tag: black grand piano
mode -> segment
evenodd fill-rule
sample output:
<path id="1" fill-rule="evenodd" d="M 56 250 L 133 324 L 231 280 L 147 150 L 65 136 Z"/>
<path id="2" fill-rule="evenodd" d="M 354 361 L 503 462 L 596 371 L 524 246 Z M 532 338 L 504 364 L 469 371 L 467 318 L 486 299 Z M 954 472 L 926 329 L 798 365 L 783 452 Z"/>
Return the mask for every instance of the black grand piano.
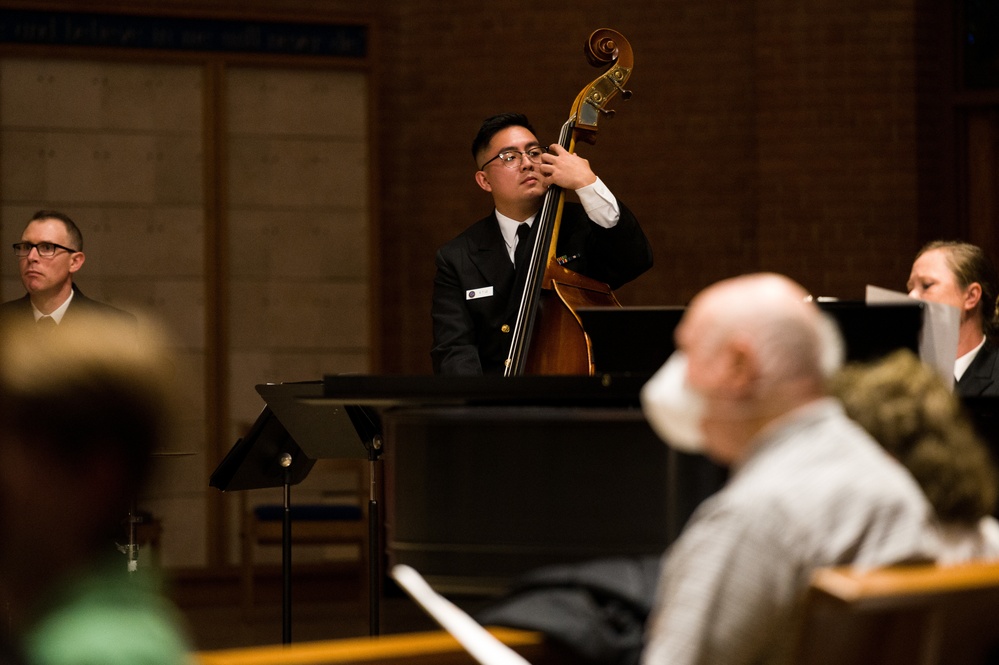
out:
<path id="1" fill-rule="evenodd" d="M 366 408 L 384 443 L 385 494 L 384 529 L 389 562 L 410 564 L 443 590 L 502 590 L 512 577 L 537 566 L 610 556 L 638 556 L 661 553 L 674 539 L 696 506 L 724 483 L 725 471 L 700 456 L 685 455 L 668 449 L 650 429 L 641 412 L 638 395 L 642 386 L 673 351 L 673 330 L 684 312 L 680 307 L 588 308 L 579 312 L 592 343 L 596 376 L 496 377 L 411 377 L 328 375 L 323 380 L 323 400 Z M 921 304 L 868 306 L 863 303 L 833 301 L 820 305 L 836 319 L 844 335 L 850 360 L 870 360 L 902 346 L 917 351 L 923 314 Z"/>
<path id="2" fill-rule="evenodd" d="M 502 591 L 513 576 L 542 565 L 611 556 L 640 556 L 661 553 L 677 535 L 696 506 L 724 483 L 725 471 L 699 456 L 684 455 L 667 448 L 649 428 L 639 406 L 639 390 L 673 350 L 673 331 L 684 309 L 668 308 L 598 308 L 580 311 L 593 345 L 596 376 L 463 377 L 327 375 L 320 384 L 280 384 L 281 401 L 301 403 L 330 413 L 347 414 L 362 439 L 374 439 L 385 482 L 379 483 L 384 549 L 388 564 L 405 563 L 417 568 L 441 590 Z M 839 301 L 819 304 L 837 320 L 846 340 L 848 360 L 870 360 L 902 346 L 918 352 L 923 315 L 922 303 L 879 305 Z M 970 407 L 983 431 L 995 441 L 996 413 L 991 400 L 976 400 Z M 350 426 L 331 436 L 351 438 Z"/>
<path id="3" fill-rule="evenodd" d="M 400 377 L 326 376 L 324 399 L 358 403 L 374 410 L 384 443 L 385 532 L 389 562 L 412 565 L 442 590 L 501 591 L 513 576 L 540 565 L 609 556 L 659 554 L 669 544 L 695 505 L 722 482 L 723 472 L 700 457 L 679 460 L 652 432 L 639 409 L 638 393 L 646 377 L 601 375 L 592 377 L 562 376 L 532 377 Z"/>

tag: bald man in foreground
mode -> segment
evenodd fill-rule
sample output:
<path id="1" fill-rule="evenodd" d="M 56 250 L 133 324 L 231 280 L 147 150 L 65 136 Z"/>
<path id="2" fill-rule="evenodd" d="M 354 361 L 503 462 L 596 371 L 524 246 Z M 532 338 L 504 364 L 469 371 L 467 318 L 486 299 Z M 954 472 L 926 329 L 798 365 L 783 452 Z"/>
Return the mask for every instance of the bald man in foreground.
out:
<path id="1" fill-rule="evenodd" d="M 853 564 L 868 567 L 935 559 L 938 549 L 931 509 L 913 478 L 858 426 L 847 418 L 838 403 L 825 394 L 825 379 L 842 361 L 842 344 L 835 326 L 811 303 L 802 287 L 779 275 L 758 273 L 717 283 L 695 297 L 676 332 L 676 351 L 642 391 L 643 408 L 651 425 L 670 445 L 688 452 L 701 452 L 732 470 L 727 486 L 701 505 L 663 559 L 655 607 L 648 622 L 642 660 L 645 665 L 711 663 L 731 665 L 792 662 L 796 615 L 813 571 L 822 566 Z"/>

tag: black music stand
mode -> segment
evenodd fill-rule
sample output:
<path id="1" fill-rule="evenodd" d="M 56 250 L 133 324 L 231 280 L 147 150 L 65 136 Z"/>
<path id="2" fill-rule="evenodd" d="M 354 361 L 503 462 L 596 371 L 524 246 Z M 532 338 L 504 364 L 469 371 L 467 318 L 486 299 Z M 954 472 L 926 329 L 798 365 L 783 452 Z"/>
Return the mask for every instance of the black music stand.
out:
<path id="1" fill-rule="evenodd" d="M 322 382 L 260 384 L 256 388 L 267 403 L 245 437 L 238 440 L 212 474 L 208 485 L 224 491 L 232 491 L 280 487 L 284 488 L 282 535 L 282 643 L 291 643 L 291 543 L 290 486 L 304 481 L 317 460 L 326 458 L 367 459 L 371 462 L 371 493 L 369 503 L 369 546 L 370 628 L 372 636 L 378 633 L 377 566 L 373 555 L 377 550 L 377 504 L 374 492 L 374 464 L 381 452 L 380 440 L 375 434 L 376 429 L 365 425 L 370 416 L 358 407 L 329 403 L 307 403 L 303 400 L 323 395 Z"/>
<path id="2" fill-rule="evenodd" d="M 594 365 L 598 374 L 649 376 L 658 370 L 674 350 L 674 332 L 686 309 L 681 306 L 646 306 L 642 307 L 579 307 L 576 311 L 591 341 Z M 907 348 L 918 354 L 921 331 L 924 324 L 924 303 L 913 298 L 901 302 L 868 304 L 862 301 L 818 300 L 817 305 L 837 322 L 845 343 L 846 359 L 850 361 L 869 361 L 885 355 L 898 348 Z"/>

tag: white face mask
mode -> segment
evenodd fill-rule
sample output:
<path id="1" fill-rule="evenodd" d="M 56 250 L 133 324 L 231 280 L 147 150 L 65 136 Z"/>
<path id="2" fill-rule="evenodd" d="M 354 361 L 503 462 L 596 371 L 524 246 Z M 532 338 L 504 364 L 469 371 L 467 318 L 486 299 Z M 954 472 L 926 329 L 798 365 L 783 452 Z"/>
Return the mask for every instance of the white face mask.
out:
<path id="1" fill-rule="evenodd" d="M 642 388 L 640 396 L 645 417 L 658 436 L 674 449 L 688 453 L 704 453 L 704 437 L 701 425 L 705 409 L 705 398 L 688 385 L 687 377 L 687 357 L 682 351 L 676 351 Z"/>

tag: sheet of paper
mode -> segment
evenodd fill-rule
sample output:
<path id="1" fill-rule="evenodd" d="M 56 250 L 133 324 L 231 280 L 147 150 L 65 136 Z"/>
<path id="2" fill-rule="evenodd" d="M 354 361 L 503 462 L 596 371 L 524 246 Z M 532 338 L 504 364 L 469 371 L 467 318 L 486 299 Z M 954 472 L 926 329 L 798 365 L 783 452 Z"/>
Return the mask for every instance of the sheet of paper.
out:
<path id="1" fill-rule="evenodd" d="M 920 359 L 939 373 L 949 388 L 954 389 L 954 365 L 956 360 L 960 318 L 960 311 L 957 307 L 928 301 L 921 301 L 924 305 L 923 323 L 920 334 L 919 351 Z M 868 304 L 911 302 L 911 298 L 907 294 L 869 285 L 867 285 L 865 299 Z"/>
<path id="2" fill-rule="evenodd" d="M 530 665 L 528 661 L 496 638 L 464 611 L 433 590 L 422 576 L 412 567 L 404 565 L 395 565 L 391 570 L 391 575 L 414 600 L 464 647 L 474 659 L 483 665 Z"/>

